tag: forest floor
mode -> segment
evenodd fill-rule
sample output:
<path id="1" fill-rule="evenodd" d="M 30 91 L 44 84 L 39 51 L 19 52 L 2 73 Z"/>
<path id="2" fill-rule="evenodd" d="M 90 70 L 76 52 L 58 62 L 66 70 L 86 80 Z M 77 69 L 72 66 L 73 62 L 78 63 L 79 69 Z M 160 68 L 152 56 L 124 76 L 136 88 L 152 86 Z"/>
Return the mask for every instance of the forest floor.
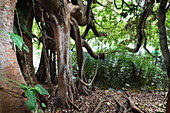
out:
<path id="1" fill-rule="evenodd" d="M 119 103 L 122 107 L 123 106 L 127 107 L 127 95 L 122 91 L 101 90 L 100 90 L 95 90 L 97 91 L 92 91 L 92 94 L 88 96 L 84 96 L 80 95 L 78 100 L 74 102 L 76 103 L 75 104 L 79 109 L 79 111 L 78 111 L 74 109 L 57 109 L 57 112 L 55 113 L 96 113 L 93 111 L 98 110 L 99 113 L 123 113 L 121 112 L 116 112 L 120 110 L 120 109 L 118 105 Z M 165 93 L 161 93 L 156 91 L 148 92 L 138 92 L 126 91 L 126 93 L 131 97 L 129 98 L 133 101 L 136 106 L 147 113 L 164 113 L 164 107 L 163 107 L 165 103 Z M 98 105 L 99 109 L 96 109 Z M 127 112 L 130 113 L 132 112 Z"/>

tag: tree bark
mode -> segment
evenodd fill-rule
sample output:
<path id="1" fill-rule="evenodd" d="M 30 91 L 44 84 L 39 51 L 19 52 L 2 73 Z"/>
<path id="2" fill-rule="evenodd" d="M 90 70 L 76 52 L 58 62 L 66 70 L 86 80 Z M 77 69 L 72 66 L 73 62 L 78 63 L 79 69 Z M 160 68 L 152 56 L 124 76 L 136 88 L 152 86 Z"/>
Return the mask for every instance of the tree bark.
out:
<path id="1" fill-rule="evenodd" d="M 86 78 L 84 74 L 84 65 L 85 61 L 83 49 L 83 44 L 82 40 L 80 36 L 80 33 L 77 21 L 72 17 L 71 19 L 71 23 L 70 21 L 72 27 L 71 36 L 75 41 L 76 43 L 77 59 L 78 67 L 78 78 L 84 81 L 86 81 Z M 89 95 L 89 92 L 86 85 L 82 84 L 82 83 L 79 79 L 78 84 L 78 92 L 81 94 L 85 95 Z"/>
<path id="2" fill-rule="evenodd" d="M 167 1 L 169 0 L 161 0 L 158 14 L 158 23 L 159 35 L 160 43 L 161 51 L 164 57 L 164 61 L 166 66 L 167 72 L 167 74 L 169 78 L 169 86 L 168 99 L 166 109 L 166 113 L 170 113 L 170 53 L 168 47 L 167 35 L 165 22 L 166 18 L 166 9 Z"/>
<path id="3" fill-rule="evenodd" d="M 16 81 L 19 83 L 25 83 L 25 81 L 22 75 L 17 61 L 15 52 L 13 48 L 13 43 L 11 39 L 8 37 L 10 37 L 8 33 L 12 33 L 13 31 L 14 11 L 15 5 L 17 1 L 15 0 L 0 0 L 0 96 L 1 94 L 0 101 L 0 113 L 29 113 L 31 112 L 25 104 L 26 100 L 22 95 L 25 95 L 24 91 L 20 88 L 9 84 L 10 83 L 14 84 L 13 82 L 5 81 L 4 78 L 7 78 L 11 80 Z"/>
<path id="4" fill-rule="evenodd" d="M 56 41 L 57 56 L 58 68 L 58 85 L 56 101 L 56 105 L 60 107 L 70 107 L 69 105 L 68 98 L 72 98 L 70 99 L 73 100 L 73 95 L 71 89 L 69 93 L 69 88 L 71 88 L 71 84 L 73 84 L 72 75 L 71 58 L 70 47 L 70 43 L 69 26 L 68 22 L 66 27 L 64 23 L 60 25 L 53 25 L 54 34 Z M 60 20 L 58 23 L 62 23 Z"/>
<path id="5" fill-rule="evenodd" d="M 43 51 L 42 49 L 40 61 L 38 69 L 36 73 L 36 75 L 38 82 L 43 83 L 45 83 L 46 79 L 46 76 L 44 75 L 45 73 L 45 69 L 44 58 Z"/>
<path id="6" fill-rule="evenodd" d="M 75 90 L 75 85 L 72 78 L 72 67 L 71 60 L 70 41 L 70 15 L 71 11 L 70 7 L 71 4 L 69 0 L 56 1 L 54 0 L 38 0 L 39 3 L 45 8 L 49 15 L 52 21 L 50 23 L 54 32 L 54 37 L 56 41 L 57 58 L 58 68 L 58 87 L 56 93 L 56 98 L 54 106 L 65 108 L 68 107 L 68 108 L 73 104 L 73 100 L 77 95 L 76 88 Z"/>

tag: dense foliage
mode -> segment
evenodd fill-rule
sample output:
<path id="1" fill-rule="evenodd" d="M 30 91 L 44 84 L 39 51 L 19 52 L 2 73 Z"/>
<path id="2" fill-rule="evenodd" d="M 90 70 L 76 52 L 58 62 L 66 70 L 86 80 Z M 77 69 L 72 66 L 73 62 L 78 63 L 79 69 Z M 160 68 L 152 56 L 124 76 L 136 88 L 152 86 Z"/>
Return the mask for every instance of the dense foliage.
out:
<path id="1" fill-rule="evenodd" d="M 117 53 L 119 54 L 114 54 L 108 55 L 107 59 L 103 61 L 100 61 L 97 75 L 95 80 L 95 84 L 101 88 L 109 88 L 120 89 L 123 87 L 135 88 L 140 89 L 157 89 L 161 90 L 165 88 L 166 90 L 168 83 L 168 78 L 166 74 L 165 69 L 160 69 L 165 66 L 162 59 L 153 58 L 148 56 L 142 56 L 131 54 L 125 54 Z M 97 61 L 93 59 L 87 54 L 86 53 L 85 73 L 88 78 L 92 78 L 93 76 Z"/>
<path id="2" fill-rule="evenodd" d="M 152 90 L 157 90 L 162 91 L 167 90 L 168 84 L 168 76 L 166 75 L 166 71 L 164 61 L 163 63 L 163 58 L 155 58 L 145 53 L 146 54 L 133 54 L 125 51 L 121 53 L 116 53 L 108 54 L 106 59 L 104 60 L 99 61 L 99 64 L 97 73 L 96 77 L 94 81 L 96 86 L 102 89 L 119 89 L 125 88 L 141 90 L 145 91 Z M 88 80 L 89 83 L 93 77 L 95 73 L 97 62 L 97 60 L 92 58 L 88 53 L 85 53 L 85 60 L 86 58 L 85 65 L 85 74 Z M 76 75 L 77 77 L 77 66 L 75 52 L 72 52 L 72 58 L 73 62 L 72 63 L 74 68 L 73 69 L 73 73 L 75 77 L 74 79 L 77 80 Z"/>

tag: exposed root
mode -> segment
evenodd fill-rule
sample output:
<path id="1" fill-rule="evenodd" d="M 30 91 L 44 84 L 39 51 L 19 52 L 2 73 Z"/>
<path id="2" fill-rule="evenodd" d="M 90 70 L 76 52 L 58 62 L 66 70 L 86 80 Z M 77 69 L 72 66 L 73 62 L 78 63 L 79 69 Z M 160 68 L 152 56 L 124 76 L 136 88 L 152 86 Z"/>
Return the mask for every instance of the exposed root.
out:
<path id="1" fill-rule="evenodd" d="M 94 113 L 98 113 L 98 111 L 99 111 L 101 106 L 104 101 L 105 103 L 105 100 L 101 100 L 93 112 Z"/>
<path id="2" fill-rule="evenodd" d="M 91 91 L 87 89 L 88 88 L 84 85 L 81 84 L 77 87 L 79 87 L 78 90 L 79 94 L 81 94 L 87 96 L 92 93 L 91 92 Z"/>
<path id="3" fill-rule="evenodd" d="M 126 113 L 132 111 L 133 113 L 145 113 L 146 112 L 141 110 L 141 109 L 136 106 L 135 103 L 131 99 L 130 95 L 127 92 L 124 93 L 127 95 L 127 97 L 125 97 L 127 99 L 127 102 L 126 103 L 127 103 L 127 107 L 124 106 L 124 105 L 122 105 L 120 102 L 117 101 L 116 99 L 113 100 L 115 101 L 119 109 L 118 109 L 118 112 L 120 112 L 120 113 Z M 127 108 L 128 107 L 128 108 Z"/>
<path id="4" fill-rule="evenodd" d="M 66 107 L 63 108 L 68 108 L 68 109 L 72 107 L 76 110 L 79 111 L 81 110 L 77 107 L 79 106 L 76 106 L 72 100 L 68 97 L 67 96 L 66 103 Z M 56 101 L 52 108 L 52 113 L 56 113 L 56 107 L 57 109 L 56 105 Z"/>
<path id="5" fill-rule="evenodd" d="M 68 97 L 68 101 L 73 107 L 75 109 L 78 111 L 80 111 L 78 107 L 79 106 L 77 106 L 72 102 L 74 101 L 70 101 L 72 100 Z"/>
<path id="6" fill-rule="evenodd" d="M 128 109 L 127 111 L 127 108 L 118 101 L 115 99 L 114 100 L 118 106 L 119 110 L 116 111 L 119 113 L 119 112 L 122 113 L 127 113 Z"/>
<path id="7" fill-rule="evenodd" d="M 126 100 L 127 98 L 127 102 L 130 108 L 130 110 L 134 112 L 135 113 L 145 113 L 145 112 L 141 110 L 141 109 L 137 107 L 131 99 L 129 94 L 126 92 L 125 93 L 127 96 Z"/>

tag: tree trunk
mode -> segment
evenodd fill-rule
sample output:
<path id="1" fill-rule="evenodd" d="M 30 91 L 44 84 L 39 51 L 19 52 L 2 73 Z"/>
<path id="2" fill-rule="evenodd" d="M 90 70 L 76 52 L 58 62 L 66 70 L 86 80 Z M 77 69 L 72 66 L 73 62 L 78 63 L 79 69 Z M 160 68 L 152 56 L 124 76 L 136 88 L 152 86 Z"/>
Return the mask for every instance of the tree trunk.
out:
<path id="1" fill-rule="evenodd" d="M 75 89 L 75 85 L 72 78 L 72 67 L 71 60 L 70 41 L 70 15 L 71 11 L 70 7 L 71 4 L 69 0 L 56 1 L 54 0 L 45 0 L 38 0 L 38 1 L 46 10 L 49 14 L 49 15 L 52 20 L 50 23 L 53 29 L 54 33 L 54 37 L 56 41 L 57 58 L 58 68 L 58 86 L 56 94 L 56 97 L 55 106 L 66 108 L 64 107 L 70 107 L 70 106 L 73 102 L 73 100 L 77 93 Z"/>
<path id="2" fill-rule="evenodd" d="M 70 44 L 70 31 L 69 20 L 67 20 L 65 24 L 61 21 L 57 20 L 60 25 L 53 25 L 54 34 L 56 41 L 57 56 L 58 68 L 58 85 L 56 101 L 57 106 L 62 107 L 70 107 L 69 105 L 69 101 L 67 100 L 73 100 L 73 96 L 74 97 L 71 89 L 75 89 L 74 85 L 72 78 L 72 70 L 71 61 Z M 68 16 L 67 18 L 69 19 Z"/>
<path id="3" fill-rule="evenodd" d="M 29 113 L 31 112 L 28 108 L 25 103 L 26 99 L 21 95 L 25 95 L 24 91 L 20 88 L 18 87 L 14 87 L 18 84 L 16 84 L 13 82 L 6 81 L 4 78 L 7 78 L 11 80 L 16 81 L 19 83 L 25 83 L 25 81 L 20 71 L 18 63 L 16 59 L 16 55 L 13 48 L 12 41 L 9 37 L 10 37 L 8 33 L 12 33 L 13 31 L 14 11 L 16 0 L 0 0 L 0 96 L 1 94 L 0 101 L 0 113 Z M 15 84 L 15 86 L 11 85 L 8 83 Z"/>
<path id="4" fill-rule="evenodd" d="M 169 78 L 169 86 L 168 99 L 166 109 L 166 113 L 170 113 L 170 53 L 168 47 L 167 35 L 165 22 L 166 16 L 166 9 L 167 1 L 169 0 L 161 0 L 159 9 L 158 18 L 158 27 L 159 31 L 160 45 L 162 53 L 164 57 L 164 61 L 166 66 L 167 72 L 167 74 Z"/>
<path id="5" fill-rule="evenodd" d="M 46 83 L 44 82 L 48 81 L 50 82 L 51 81 L 52 83 L 56 85 L 58 83 L 57 79 L 56 70 L 56 47 L 55 47 L 56 45 L 54 40 L 54 36 L 50 36 L 49 34 L 53 34 L 53 31 L 51 27 L 50 29 L 47 25 L 48 29 L 46 29 L 42 32 L 47 32 L 46 34 L 51 38 L 49 39 L 44 37 L 46 36 L 43 36 L 41 37 L 42 41 L 41 41 L 43 44 L 43 48 L 42 50 L 40 62 L 37 73 L 36 74 L 37 80 L 42 83 Z M 47 68 L 51 69 L 49 70 L 50 72 L 50 78 L 51 80 L 49 81 L 49 78 L 46 78 L 49 76 L 46 74 Z M 44 63 L 49 62 L 49 66 L 44 65 L 46 64 Z M 52 31 L 49 31 L 50 30 Z M 43 41 L 44 40 L 46 41 Z"/>

